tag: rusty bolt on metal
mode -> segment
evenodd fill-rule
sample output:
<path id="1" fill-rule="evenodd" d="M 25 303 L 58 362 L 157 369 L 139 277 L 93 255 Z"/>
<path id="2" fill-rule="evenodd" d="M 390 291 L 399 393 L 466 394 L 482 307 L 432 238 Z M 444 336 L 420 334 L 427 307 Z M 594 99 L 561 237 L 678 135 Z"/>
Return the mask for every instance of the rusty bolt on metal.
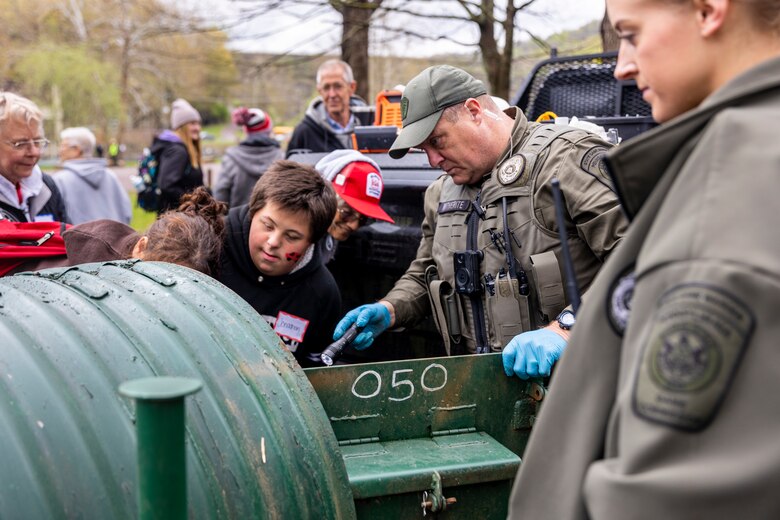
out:
<path id="1" fill-rule="evenodd" d="M 435 512 L 445 510 L 447 506 L 457 503 L 457 499 L 453 497 L 445 499 L 441 507 L 437 506 L 439 501 L 437 499 L 424 501 L 421 505 L 424 510 L 429 510 Z"/>

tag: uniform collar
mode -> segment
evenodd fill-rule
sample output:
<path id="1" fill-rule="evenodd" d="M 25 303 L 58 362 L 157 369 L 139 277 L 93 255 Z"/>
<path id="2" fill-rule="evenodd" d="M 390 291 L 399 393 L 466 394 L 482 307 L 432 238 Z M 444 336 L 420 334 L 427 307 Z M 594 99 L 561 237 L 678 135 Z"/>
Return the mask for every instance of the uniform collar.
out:
<path id="1" fill-rule="evenodd" d="M 750 98 L 759 96 L 780 88 L 780 58 L 775 58 L 765 62 L 735 78 L 703 101 L 700 106 L 613 149 L 606 156 L 607 165 L 622 206 L 629 219 L 633 219 L 644 203 L 662 176 L 687 143 L 699 136 L 712 118 L 719 112 L 725 108 L 745 103 Z"/>

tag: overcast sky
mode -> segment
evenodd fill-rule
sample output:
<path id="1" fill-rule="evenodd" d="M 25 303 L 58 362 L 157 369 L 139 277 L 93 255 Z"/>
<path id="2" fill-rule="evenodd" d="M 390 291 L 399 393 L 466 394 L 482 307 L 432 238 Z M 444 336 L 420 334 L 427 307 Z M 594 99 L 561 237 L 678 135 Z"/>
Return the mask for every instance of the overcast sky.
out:
<path id="1" fill-rule="evenodd" d="M 311 54 L 325 52 L 338 54 L 340 38 L 340 16 L 329 6 L 317 7 L 290 0 L 283 3 L 282 7 L 251 22 L 237 25 L 228 31 L 231 38 L 231 46 L 238 50 L 278 53 L 294 52 Z M 604 11 L 605 0 L 537 0 L 532 7 L 518 15 L 516 26 L 543 38 L 562 30 L 577 28 L 592 20 L 602 19 Z M 421 44 L 419 39 L 395 36 L 391 38 L 381 31 L 373 31 L 371 54 L 429 55 L 445 52 L 466 52 L 470 49 L 443 40 Z M 413 19 L 399 20 L 398 14 L 385 23 L 396 26 L 403 25 L 419 33 L 442 35 L 446 34 L 460 41 L 475 43 L 477 34 L 474 24 Z M 217 11 L 222 16 L 236 19 L 241 7 L 252 7 L 252 1 L 222 0 L 219 8 L 215 8 L 214 0 L 190 0 L 208 8 L 209 18 L 213 19 Z M 442 8 L 442 2 L 418 1 L 417 9 Z M 453 2 L 448 8 L 451 14 L 460 14 L 463 9 Z M 385 4 L 396 3 L 400 0 L 385 0 Z"/>

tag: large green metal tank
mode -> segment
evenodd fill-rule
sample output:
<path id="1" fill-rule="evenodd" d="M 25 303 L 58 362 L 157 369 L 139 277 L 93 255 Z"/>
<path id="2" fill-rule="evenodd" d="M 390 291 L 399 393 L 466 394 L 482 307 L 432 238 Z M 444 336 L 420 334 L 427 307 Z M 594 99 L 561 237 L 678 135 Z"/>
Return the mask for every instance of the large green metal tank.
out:
<path id="1" fill-rule="evenodd" d="M 213 280 L 194 271 L 173 265 L 130 261 L 44 271 L 0 279 L 0 519 L 75 518 L 132 518 L 136 516 L 136 443 L 133 400 L 120 396 L 116 389 L 123 381 L 157 375 L 187 376 L 204 381 L 203 390 L 188 399 L 186 420 L 188 509 L 190 518 L 354 518 L 353 498 L 338 444 L 321 403 L 291 355 L 280 348 L 275 334 L 243 300 Z"/>
<path id="2" fill-rule="evenodd" d="M 431 514 L 450 519 L 505 518 L 512 482 L 545 389 L 538 384 L 503 376 L 500 354 L 407 360 L 302 370 L 260 316 L 233 292 L 201 273 L 169 264 L 127 261 L 44 271 L 0 279 L 0 519 L 77 518 L 134 518 L 138 511 L 135 417 L 142 421 L 141 405 L 117 392 L 120 383 L 159 375 L 202 380 L 204 389 L 186 399 L 186 485 L 187 493 L 189 518 L 367 518 L 419 518 Z"/>

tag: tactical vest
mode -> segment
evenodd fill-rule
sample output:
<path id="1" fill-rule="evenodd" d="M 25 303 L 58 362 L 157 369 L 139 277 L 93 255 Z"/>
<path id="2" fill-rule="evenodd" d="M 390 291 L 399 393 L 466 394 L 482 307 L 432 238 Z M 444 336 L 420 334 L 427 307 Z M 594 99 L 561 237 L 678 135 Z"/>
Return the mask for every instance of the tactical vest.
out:
<path id="1" fill-rule="evenodd" d="M 455 185 L 449 177 L 443 182 L 432 249 L 435 269 L 429 268 L 426 277 L 435 322 L 441 333 L 449 354 L 476 353 L 480 331 L 476 325 L 482 321 L 488 350 L 499 351 L 517 334 L 546 325 L 567 305 L 563 284 L 563 272 L 556 255 L 560 256 L 560 244 L 557 233 L 545 228 L 536 217 L 533 196 L 538 175 L 549 155 L 549 147 L 554 140 L 575 129 L 551 125 L 538 125 L 512 151 L 509 157 L 497 165 L 481 186 Z M 477 257 L 465 260 L 478 263 L 478 280 L 469 279 L 463 253 L 472 249 L 478 251 Z M 479 284 L 482 288 L 478 295 L 459 294 L 455 287 L 464 281 Z M 516 279 L 511 277 L 505 248 L 507 234 L 516 266 Z M 576 249 L 587 248 L 587 244 L 575 240 L 573 255 L 574 261 L 584 255 Z M 477 220 L 469 226 L 469 219 Z M 505 232 L 507 221 L 509 233 Z"/>

